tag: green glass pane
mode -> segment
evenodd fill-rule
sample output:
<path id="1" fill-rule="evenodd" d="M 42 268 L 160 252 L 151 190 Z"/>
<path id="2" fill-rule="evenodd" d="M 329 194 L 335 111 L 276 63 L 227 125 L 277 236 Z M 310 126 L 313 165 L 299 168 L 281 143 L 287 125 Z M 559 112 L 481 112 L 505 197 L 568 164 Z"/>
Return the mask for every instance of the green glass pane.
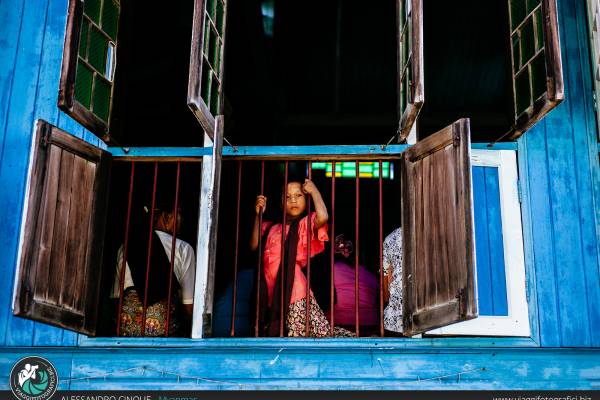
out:
<path id="1" fill-rule="evenodd" d="M 211 29 L 210 28 L 209 44 L 207 57 L 209 61 L 215 70 L 216 70 L 215 65 L 215 60 L 217 45 L 217 41 L 216 32 L 215 32 Z"/>
<path id="2" fill-rule="evenodd" d="M 111 85 L 99 77 L 99 75 L 95 75 L 95 82 L 93 94 L 93 110 L 94 114 L 104 121 L 108 122 L 109 113 L 110 109 L 111 91 Z"/>
<path id="3" fill-rule="evenodd" d="M 91 99 L 92 85 L 93 73 L 82 61 L 78 61 L 78 65 L 77 65 L 75 82 L 74 93 L 75 100 L 77 101 L 86 108 L 89 109 L 91 104 Z"/>
<path id="4" fill-rule="evenodd" d="M 215 2 L 219 0 L 207 0 L 206 5 L 206 11 L 208 15 L 210 15 L 211 18 L 214 22 L 215 18 Z"/>
<path id="5" fill-rule="evenodd" d="M 533 24 L 533 20 L 529 19 L 522 27 L 521 32 L 521 45 L 522 63 L 525 64 L 532 58 L 535 53 L 534 29 Z"/>
<path id="6" fill-rule="evenodd" d="M 532 11 L 540 4 L 541 0 L 527 0 L 527 13 L 529 13 Z"/>
<path id="7" fill-rule="evenodd" d="M 312 165 L 312 169 L 317 170 L 321 170 L 325 169 L 329 167 L 329 170 L 331 170 L 331 164 L 330 164 L 323 162 L 313 162 Z"/>
<path id="8" fill-rule="evenodd" d="M 533 99 L 536 100 L 545 93 L 547 89 L 546 72 L 546 66 L 545 61 L 544 52 L 542 52 L 532 61 L 531 66 L 532 87 L 533 93 Z"/>
<path id="9" fill-rule="evenodd" d="M 536 51 L 540 50 L 544 45 L 543 21 L 542 16 L 541 9 L 540 9 L 535 12 L 534 16 L 534 20 L 536 29 Z"/>
<path id="10" fill-rule="evenodd" d="M 527 67 L 520 75 L 516 77 L 515 82 L 515 90 L 517 117 L 521 115 L 531 104 L 531 98 L 529 82 L 529 73 Z"/>
<path id="11" fill-rule="evenodd" d="M 203 62 L 202 71 L 201 96 L 204 101 L 204 103 L 208 106 L 210 102 L 211 75 L 211 69 L 206 61 Z"/>
<path id="12" fill-rule="evenodd" d="M 90 44 L 88 54 L 88 62 L 98 71 L 104 73 L 106 65 L 106 57 L 108 45 L 108 41 L 104 35 L 99 31 L 96 28 L 92 27 L 90 31 Z"/>
<path id="13" fill-rule="evenodd" d="M 221 49 L 221 43 L 220 39 L 217 38 L 215 41 L 215 47 L 213 52 L 214 54 L 214 59 L 210 61 L 214 67 L 215 72 L 218 74 L 220 73 L 220 69 Z"/>
<path id="14" fill-rule="evenodd" d="M 205 18 L 204 25 L 204 29 L 203 48 L 203 52 L 204 54 L 208 54 L 209 44 L 209 38 L 211 30 L 210 27 L 210 23 L 208 19 L 209 18 Z"/>
<path id="15" fill-rule="evenodd" d="M 216 15 L 215 24 L 217 28 L 219 35 L 223 36 L 224 20 L 224 5 L 222 1 L 221 0 L 217 0 L 216 9 Z"/>
<path id="16" fill-rule="evenodd" d="M 526 15 L 526 7 L 525 0 L 510 0 L 510 8 L 511 22 L 511 26 L 513 30 L 525 19 Z"/>
<path id="17" fill-rule="evenodd" d="M 514 62 L 513 71 L 516 72 L 520 69 L 521 65 L 520 50 L 518 35 L 516 33 L 512 38 L 513 61 Z"/>
<path id="18" fill-rule="evenodd" d="M 107 35 L 115 41 L 116 41 L 117 37 L 118 26 L 119 16 L 119 5 L 113 0 L 105 0 L 103 9 L 102 14 L 102 28 Z"/>
<path id="19" fill-rule="evenodd" d="M 100 16 L 101 0 L 85 0 L 84 3 L 84 13 L 93 21 L 97 24 L 101 23 L 100 22 Z"/>
<path id="20" fill-rule="evenodd" d="M 86 59 L 87 53 L 86 55 L 87 49 L 88 40 L 89 26 L 89 22 L 85 19 L 83 19 L 82 24 L 80 39 L 79 52 L 79 56 L 83 58 L 84 59 Z"/>
<path id="21" fill-rule="evenodd" d="M 218 81 L 213 75 L 211 86 L 210 110 L 213 116 L 218 114 L 219 112 L 219 86 L 220 86 Z"/>

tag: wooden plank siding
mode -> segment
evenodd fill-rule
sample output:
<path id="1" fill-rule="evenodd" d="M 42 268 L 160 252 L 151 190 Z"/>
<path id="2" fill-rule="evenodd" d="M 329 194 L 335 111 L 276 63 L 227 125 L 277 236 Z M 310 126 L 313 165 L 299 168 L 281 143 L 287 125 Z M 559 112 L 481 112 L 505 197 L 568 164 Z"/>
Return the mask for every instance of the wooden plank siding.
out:
<path id="1" fill-rule="evenodd" d="M 599 353 L 594 349 L 572 349 L 576 347 L 600 347 L 600 281 L 599 272 L 600 170 L 584 1 L 558 0 L 566 97 L 560 105 L 518 141 L 520 179 L 523 190 L 523 215 L 532 337 L 543 349 L 510 349 L 506 346 L 526 346 L 525 339 L 504 342 L 499 348 L 491 348 L 489 339 L 467 339 L 454 342 L 442 339 L 421 340 L 422 347 L 385 347 L 385 341 L 369 342 L 366 350 L 348 347 L 335 351 L 315 350 L 309 342 L 301 341 L 279 354 L 279 349 L 231 348 L 240 342 L 212 350 L 196 349 L 148 348 L 153 345 L 175 342 L 157 340 L 137 349 L 115 349 L 116 344 L 109 340 L 97 342 L 111 349 L 84 346 L 52 351 L 48 346 L 77 346 L 77 335 L 54 327 L 13 317 L 11 306 L 30 147 L 35 120 L 41 118 L 97 146 L 102 146 L 98 139 L 56 108 L 68 0 L 2 0 L 0 6 L 0 164 L 0 206 L 6 216 L 0 229 L 0 389 L 5 389 L 9 370 L 16 359 L 31 352 L 31 346 L 39 347 L 35 352 L 50 359 L 58 369 L 60 377 L 79 379 L 65 382 L 71 388 L 116 388 L 126 384 L 130 387 L 164 388 L 177 382 L 177 377 L 136 370 L 103 379 L 87 378 L 129 368 L 169 363 L 179 374 L 216 380 L 179 379 L 188 388 L 237 389 L 240 382 L 262 388 L 336 388 L 362 384 L 369 388 L 515 388 L 535 388 L 543 384 L 545 388 L 600 388 Z M 459 376 L 460 371 L 475 370 Z"/>
<path id="2" fill-rule="evenodd" d="M 97 349 L 92 351 L 44 349 L 37 354 L 48 359 L 57 367 L 61 389 L 81 390 L 142 389 L 194 390 L 287 389 L 485 389 L 489 390 L 512 389 L 599 389 L 598 371 L 598 349 L 500 349 L 494 352 L 470 349 L 458 353 L 451 349 L 426 350 L 411 354 L 409 363 L 404 349 L 386 348 L 364 351 L 343 348 L 323 350 L 308 347 L 303 350 L 274 347 L 259 349 L 241 346 L 217 351 L 206 349 L 110 349 Z M 11 365 L 25 353 L 20 349 L 4 349 L 0 354 L 0 390 L 6 390 Z"/>

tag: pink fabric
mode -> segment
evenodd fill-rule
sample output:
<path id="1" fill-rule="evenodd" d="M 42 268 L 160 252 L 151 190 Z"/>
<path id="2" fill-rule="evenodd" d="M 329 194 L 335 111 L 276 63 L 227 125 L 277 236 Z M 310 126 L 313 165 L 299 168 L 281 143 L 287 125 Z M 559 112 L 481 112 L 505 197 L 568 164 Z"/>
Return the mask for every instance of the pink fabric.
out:
<path id="1" fill-rule="evenodd" d="M 337 302 L 335 306 L 335 324 L 350 326 L 355 324 L 355 270 L 354 265 L 351 266 L 344 262 L 337 261 L 334 265 L 335 271 L 335 285 L 337 296 Z M 378 314 L 377 299 L 379 287 L 377 277 L 363 266 L 359 266 L 359 313 L 360 325 L 378 325 Z"/>
<path id="2" fill-rule="evenodd" d="M 272 225 L 267 238 L 263 258 L 263 265 L 268 292 L 269 306 L 272 304 L 274 287 L 276 282 L 278 270 L 280 265 L 281 251 L 281 224 Z M 305 298 L 306 296 L 307 281 L 301 269 L 307 265 L 307 217 L 303 217 L 300 221 L 298 226 L 299 236 L 297 251 L 295 274 L 294 283 L 292 289 L 290 304 Z M 319 228 L 316 237 L 312 228 L 315 226 L 316 212 L 311 213 L 311 239 L 311 257 L 322 252 L 325 247 L 325 241 L 328 241 L 327 228 L 327 223 Z M 263 222 L 262 235 L 270 224 L 267 222 Z M 289 224 L 286 227 L 286 237 L 289 230 Z"/>

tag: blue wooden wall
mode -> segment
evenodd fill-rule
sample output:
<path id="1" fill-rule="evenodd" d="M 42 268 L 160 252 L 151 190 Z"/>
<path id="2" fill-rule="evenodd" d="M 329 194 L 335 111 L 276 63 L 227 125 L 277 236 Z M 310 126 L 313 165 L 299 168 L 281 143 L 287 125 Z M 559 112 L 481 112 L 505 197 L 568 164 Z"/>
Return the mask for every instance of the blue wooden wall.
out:
<path id="1" fill-rule="evenodd" d="M 539 333 L 541 346 L 559 347 L 600 346 L 600 292 L 599 259 L 600 185 L 597 137 L 597 127 L 595 119 L 585 3 L 581 0 L 558 0 L 561 43 L 566 95 L 565 100 L 543 120 L 519 140 L 519 168 L 524 198 L 523 211 L 526 259 L 529 264 L 527 272 L 533 279 L 529 286 L 530 305 L 537 306 L 537 319 L 532 322 L 532 330 Z"/>
<path id="2" fill-rule="evenodd" d="M 598 270 L 597 222 L 600 218 L 596 124 L 593 109 L 585 11 L 583 1 L 559 0 L 563 60 L 567 98 L 560 106 L 519 141 L 519 160 L 525 195 L 524 215 L 527 258 L 530 262 L 529 275 L 536 277 L 529 289 L 539 311 L 533 325 L 543 346 L 600 346 L 600 296 Z M 76 135 L 98 145 L 99 141 L 56 107 L 66 16 L 67 0 L 5 0 L 0 3 L 0 25 L 3 29 L 0 45 L 0 181 L 5 190 L 0 195 L 0 209 L 9 216 L 0 227 L 0 272 L 5 279 L 0 280 L 0 346 L 74 344 L 74 334 L 12 317 L 9 313 L 28 160 L 34 119 L 43 118 Z"/>

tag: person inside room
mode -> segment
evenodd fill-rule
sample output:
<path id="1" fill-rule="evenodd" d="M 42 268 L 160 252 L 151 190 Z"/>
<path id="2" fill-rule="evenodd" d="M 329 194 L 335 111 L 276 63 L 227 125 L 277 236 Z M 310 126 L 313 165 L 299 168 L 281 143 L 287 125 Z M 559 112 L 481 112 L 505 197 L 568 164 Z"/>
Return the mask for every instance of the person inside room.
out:
<path id="1" fill-rule="evenodd" d="M 174 213 L 173 198 L 158 198 L 153 213 L 149 205 L 139 205 L 132 210 L 129 239 L 126 251 L 127 263 L 123 262 L 124 252 L 123 245 L 119 248 L 114 279 L 110 296 L 115 303 L 119 302 L 122 281 L 122 301 L 119 313 L 120 322 L 118 332 L 119 336 L 188 336 L 190 332 L 193 308 L 196 260 L 194 250 L 191 245 L 182 239 L 176 238 L 174 252 L 172 248 L 174 231 L 177 236 L 182 226 L 181 209 Z M 153 218 L 152 245 L 148 245 L 151 218 Z M 145 326 L 143 334 L 141 329 L 143 322 L 145 304 Z M 174 259 L 171 273 L 171 257 L 173 253 Z M 122 265 L 125 264 L 125 270 L 122 275 Z M 168 306 L 170 310 L 167 316 Z"/>

